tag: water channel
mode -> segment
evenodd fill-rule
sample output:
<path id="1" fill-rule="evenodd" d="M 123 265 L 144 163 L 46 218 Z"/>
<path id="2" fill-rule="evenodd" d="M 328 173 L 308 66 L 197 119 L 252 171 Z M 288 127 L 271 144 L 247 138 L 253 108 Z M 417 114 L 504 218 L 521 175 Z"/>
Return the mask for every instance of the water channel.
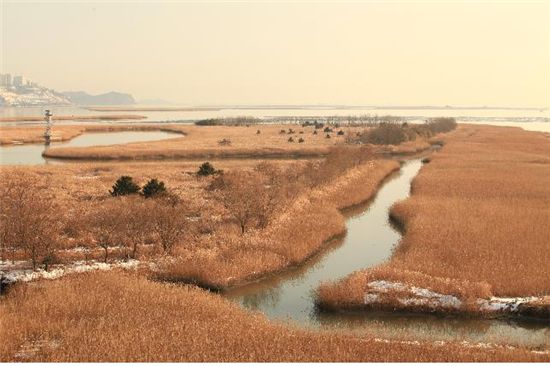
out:
<path id="1" fill-rule="evenodd" d="M 103 132 L 85 133 L 74 138 L 68 141 L 60 142 L 52 142 L 50 147 L 83 147 L 122 144 L 138 142 L 164 140 L 170 138 L 181 137 L 182 135 L 177 133 L 162 131 L 124 131 L 122 132 Z M 23 144 L 21 145 L 10 145 L 0 146 L 0 165 L 32 165 L 54 163 L 61 162 L 58 160 L 49 158 L 45 158 L 41 155 L 48 147 L 43 144 Z"/>
<path id="2" fill-rule="evenodd" d="M 255 283 L 229 291 L 224 295 L 250 310 L 260 311 L 273 320 L 286 321 L 301 326 L 328 329 L 343 329 L 384 338 L 394 338 L 410 340 L 442 341 L 461 341 L 521 345 L 546 348 L 550 345 L 550 327 L 546 324 L 522 321 L 486 319 L 480 319 L 452 316 L 447 317 L 430 315 L 374 312 L 340 313 L 325 313 L 316 310 L 314 291 L 322 282 L 341 278 L 357 270 L 370 267 L 388 260 L 401 237 L 400 232 L 389 222 L 389 209 L 396 202 L 409 197 L 411 182 L 423 165 L 418 158 L 404 163 L 399 171 L 388 179 L 371 202 L 343 213 L 347 216 L 347 234 L 343 239 L 333 242 L 321 253 L 297 268 Z"/>

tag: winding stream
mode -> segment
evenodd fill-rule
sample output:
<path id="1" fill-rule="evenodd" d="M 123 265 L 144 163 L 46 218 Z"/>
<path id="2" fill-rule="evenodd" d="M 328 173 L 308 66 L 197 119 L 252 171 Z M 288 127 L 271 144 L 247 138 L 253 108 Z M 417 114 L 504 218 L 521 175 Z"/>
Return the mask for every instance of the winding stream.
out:
<path id="1" fill-rule="evenodd" d="M 61 142 L 52 142 L 50 147 L 83 147 L 122 144 L 137 142 L 154 141 L 178 137 L 182 136 L 181 134 L 163 131 L 124 131 L 120 132 L 87 132 L 70 140 Z M 41 155 L 47 147 L 43 144 L 34 144 L 12 145 L 0 146 L 0 165 L 28 165 L 45 164 L 59 162 L 59 160 L 49 158 L 45 158 Z"/>
<path id="2" fill-rule="evenodd" d="M 325 329 L 345 329 L 382 338 L 393 338 L 409 340 L 424 340 L 428 341 L 445 340 L 523 345 L 546 348 L 550 345 L 550 328 L 547 324 L 527 323 L 523 321 L 479 319 L 398 313 L 367 312 L 349 313 L 325 313 L 317 311 L 314 304 L 315 297 L 313 292 L 322 282 L 341 278 L 354 271 L 376 265 L 389 259 L 395 246 L 401 237 L 399 231 L 393 227 L 388 218 L 389 209 L 396 202 L 404 199 L 409 196 L 411 182 L 422 166 L 421 160 L 417 159 L 403 164 L 401 170 L 389 178 L 381 188 L 373 201 L 368 204 L 344 212 L 347 218 L 347 235 L 342 239 L 333 242 L 321 253 L 299 267 L 265 280 L 229 291 L 225 296 L 251 310 L 260 311 L 273 320 L 286 321 L 302 326 Z"/>

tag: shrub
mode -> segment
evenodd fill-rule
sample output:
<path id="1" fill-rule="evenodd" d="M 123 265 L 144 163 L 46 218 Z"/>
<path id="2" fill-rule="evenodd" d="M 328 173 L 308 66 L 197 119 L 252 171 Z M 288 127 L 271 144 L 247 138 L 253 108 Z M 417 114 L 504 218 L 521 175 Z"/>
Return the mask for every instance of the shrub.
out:
<path id="1" fill-rule="evenodd" d="M 282 129 L 281 129 L 279 133 L 282 134 L 286 134 L 286 130 Z"/>
<path id="2" fill-rule="evenodd" d="M 257 130 L 256 134 L 260 134 L 262 132 L 259 130 Z"/>
<path id="3" fill-rule="evenodd" d="M 341 136 L 344 135 L 344 131 L 343 130 L 339 130 L 337 134 L 337 135 Z"/>
<path id="4" fill-rule="evenodd" d="M 215 118 L 200 120 L 195 122 L 195 125 L 202 126 L 248 126 L 252 124 L 256 124 L 261 122 L 261 119 L 253 117 L 241 116 L 235 117 L 219 118 Z"/>
<path id="5" fill-rule="evenodd" d="M 222 146 L 227 146 L 231 145 L 231 140 L 225 138 L 223 139 L 218 141 L 218 144 Z"/>
<path id="6" fill-rule="evenodd" d="M 154 178 L 150 180 L 143 186 L 142 191 L 142 193 L 145 198 L 150 198 L 156 196 L 161 195 L 166 193 L 166 190 L 164 182 L 160 181 L 159 181 L 155 178 Z"/>
<path id="7" fill-rule="evenodd" d="M 305 140 L 303 138 L 299 138 L 298 142 L 301 143 L 303 143 Z"/>
<path id="8" fill-rule="evenodd" d="M 453 118 L 448 118 L 440 117 L 438 118 L 434 118 L 427 121 L 426 124 L 430 130 L 434 133 L 441 133 L 448 132 L 455 129 L 457 125 L 456 120 Z"/>
<path id="9" fill-rule="evenodd" d="M 207 162 L 205 162 L 200 166 L 198 171 L 197 174 L 199 176 L 206 176 L 213 175 L 219 173 L 219 171 L 215 169 L 211 163 Z"/>
<path id="10" fill-rule="evenodd" d="M 293 143 L 291 142 L 295 142 L 294 141 L 293 137 L 291 137 L 286 141 Z"/>
<path id="11" fill-rule="evenodd" d="M 113 196 L 121 196 L 139 193 L 140 189 L 139 185 L 135 184 L 131 176 L 121 176 L 115 183 L 112 187 L 112 191 L 108 192 Z"/>
<path id="12" fill-rule="evenodd" d="M 395 123 L 381 123 L 380 125 L 368 131 L 361 136 L 361 141 L 365 143 L 369 143 L 379 145 L 397 145 L 407 140 L 407 135 L 404 130 L 401 126 Z"/>
<path id="13" fill-rule="evenodd" d="M 329 138 L 331 138 L 330 134 L 327 133 L 326 136 L 327 140 Z"/>
<path id="14" fill-rule="evenodd" d="M 333 130 L 331 128 L 327 127 L 325 127 L 323 131 L 326 133 L 333 132 Z"/>
<path id="15" fill-rule="evenodd" d="M 313 135 L 317 135 L 318 134 L 317 130 L 314 130 L 313 133 Z"/>

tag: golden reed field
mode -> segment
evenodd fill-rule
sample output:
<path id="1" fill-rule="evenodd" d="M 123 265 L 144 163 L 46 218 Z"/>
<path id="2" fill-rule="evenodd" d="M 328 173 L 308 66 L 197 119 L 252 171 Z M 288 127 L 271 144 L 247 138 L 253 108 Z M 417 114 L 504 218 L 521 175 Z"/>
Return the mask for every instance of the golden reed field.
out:
<path id="1" fill-rule="evenodd" d="M 390 261 L 375 268 L 355 273 L 338 283 L 326 284 L 319 289 L 319 301 L 328 307 L 353 307 L 362 305 L 367 282 L 378 279 L 397 281 L 429 289 L 441 293 L 455 295 L 465 300 L 494 296 L 544 296 L 550 294 L 550 252 L 548 248 L 550 236 L 550 137 L 546 134 L 526 131 L 516 128 L 462 125 L 458 129 L 444 137 L 445 147 L 432 156 L 430 163 L 425 165 L 413 182 L 411 198 L 393 206 L 391 215 L 406 232 Z"/>
<path id="2" fill-rule="evenodd" d="M 503 347 L 489 348 L 466 347 L 461 344 L 448 343 L 441 345 L 418 343 L 414 344 L 357 337 L 341 333 L 308 331 L 271 323 L 261 314 L 247 312 L 222 297 L 191 286 L 156 283 L 130 274 L 112 272 L 76 275 L 57 281 L 48 281 L 14 288 L 0 303 L 0 361 L 112 361 L 306 361 L 502 361 L 547 361 L 549 356 L 537 354 L 520 348 L 511 349 Z"/>
<path id="3" fill-rule="evenodd" d="M 126 125 L 118 124 L 114 126 L 60 126 L 60 133 L 70 138 L 85 131 L 90 132 L 132 130 L 162 130 L 183 133 L 184 137 L 178 137 L 163 141 L 157 141 L 133 143 L 121 146 L 71 147 L 52 147 L 45 153 L 46 157 L 65 159 L 96 160 L 134 160 L 248 158 L 256 159 L 275 158 L 319 158 L 327 155 L 331 146 L 342 144 L 349 138 L 354 137 L 365 130 L 365 126 L 333 128 L 333 132 L 325 133 L 321 130 L 317 131 L 313 126 L 302 126 L 293 124 L 236 126 L 205 126 L 154 124 L 140 125 Z M 424 150 L 430 146 L 427 140 L 419 138 L 413 141 L 408 141 L 398 145 L 377 146 L 377 151 L 409 154 Z M 16 128 L 0 127 L 0 133 L 5 136 L 0 142 L 10 140 L 41 141 L 39 128 L 32 132 Z M 340 130 L 344 134 L 337 134 Z"/>
<path id="4" fill-rule="evenodd" d="M 0 354 L 1 361 L 387 361 L 486 361 L 547 360 L 548 356 L 529 349 L 498 346 L 483 349 L 470 344 L 414 342 L 380 339 L 337 332 L 307 331 L 286 325 L 271 323 L 261 314 L 247 312 L 220 296 L 183 283 L 192 282 L 211 288 L 224 288 L 244 283 L 300 263 L 323 248 L 329 239 L 345 232 L 344 218 L 339 210 L 361 203 L 371 198 L 384 178 L 399 167 L 395 160 L 381 158 L 377 147 L 327 146 L 327 156 L 321 160 L 272 160 L 268 163 L 253 159 L 211 161 L 224 174 L 202 177 L 195 175 L 202 161 L 126 162 L 84 162 L 80 164 L 54 165 L 0 169 L 4 183 L 28 177 L 40 183 L 40 196 L 55 198 L 56 224 L 44 231 L 55 236 L 56 259 L 62 264 L 77 260 L 111 261 L 130 257 L 146 264 L 135 272 L 112 271 L 73 275 L 50 281 L 39 281 L 12 286 L 0 301 Z M 399 249 L 394 257 L 402 267 L 381 266 L 366 276 L 398 279 L 447 293 L 459 292 L 463 296 L 487 296 L 495 291 L 489 281 L 467 281 L 463 278 L 449 278 L 422 268 L 436 269 L 433 261 L 410 262 L 412 267 L 405 267 L 408 252 Z M 165 182 L 178 204 L 165 210 L 163 200 L 110 197 L 109 189 L 120 175 L 131 175 L 140 186 L 153 177 Z M 467 126 L 447 135 L 445 148 L 434 156 L 414 184 L 413 201 L 422 190 L 423 176 L 453 156 L 454 147 L 462 143 L 483 145 L 491 136 L 499 136 L 498 129 Z M 343 302 L 362 297 L 363 274 L 354 274 L 344 285 L 324 286 L 321 293 Z M 173 229 L 169 215 L 187 217 L 183 230 L 166 252 L 162 237 L 148 233 L 159 229 L 149 226 L 150 217 L 165 214 L 157 223 Z M 102 217 L 113 218 L 119 231 L 103 244 L 106 233 L 99 230 L 106 224 Z M 26 248 L 3 252 L 7 259 L 26 259 Z M 407 229 L 406 240 L 414 233 L 415 219 L 398 215 Z M 533 165 L 547 164 L 547 157 L 529 155 Z M 430 146 L 426 140 L 412 141 L 417 146 Z M 432 212 L 415 208 L 418 217 Z M 444 202 L 454 197 L 448 194 L 437 198 Z M 475 154 L 465 153 L 473 162 Z M 439 211 L 438 220 L 445 216 Z"/>

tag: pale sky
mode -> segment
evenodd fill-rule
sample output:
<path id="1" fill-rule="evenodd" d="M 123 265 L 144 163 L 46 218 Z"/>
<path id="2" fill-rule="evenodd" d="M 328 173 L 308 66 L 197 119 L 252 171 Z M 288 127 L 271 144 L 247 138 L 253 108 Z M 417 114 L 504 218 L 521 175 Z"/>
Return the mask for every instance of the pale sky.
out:
<path id="1" fill-rule="evenodd" d="M 1 22 L 1 71 L 22 74 L 42 85 L 61 91 L 82 90 L 92 93 L 101 93 L 113 90 L 131 93 L 137 99 L 160 98 L 191 105 L 218 104 L 316 104 L 504 106 L 550 106 L 550 1 L 484 2 L 304 2 L 143 2 L 29 2 L 0 0 Z"/>

